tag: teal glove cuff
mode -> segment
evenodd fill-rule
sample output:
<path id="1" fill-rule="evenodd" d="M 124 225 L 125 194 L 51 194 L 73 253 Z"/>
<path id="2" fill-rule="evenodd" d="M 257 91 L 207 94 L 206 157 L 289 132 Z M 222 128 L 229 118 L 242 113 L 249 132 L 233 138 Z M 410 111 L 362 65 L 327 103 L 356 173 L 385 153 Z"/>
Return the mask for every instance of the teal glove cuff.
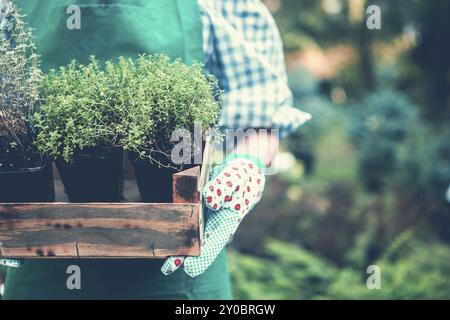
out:
<path id="1" fill-rule="evenodd" d="M 253 155 L 247 154 L 235 154 L 233 153 L 226 157 L 225 162 L 225 164 L 227 164 L 232 161 L 236 159 L 246 159 L 251 161 L 264 173 L 266 169 L 266 167 L 263 162 L 259 157 Z"/>

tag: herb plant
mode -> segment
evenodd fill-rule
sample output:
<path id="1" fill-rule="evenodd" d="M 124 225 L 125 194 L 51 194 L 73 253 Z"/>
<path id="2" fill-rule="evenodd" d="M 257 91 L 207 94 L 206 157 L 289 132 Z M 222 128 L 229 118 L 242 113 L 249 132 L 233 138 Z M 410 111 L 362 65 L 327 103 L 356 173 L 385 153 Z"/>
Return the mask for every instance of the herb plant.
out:
<path id="1" fill-rule="evenodd" d="M 57 71 L 51 70 L 44 80 L 43 92 L 45 99 L 39 111 L 34 116 L 34 125 L 38 132 L 36 141 L 39 151 L 55 159 L 63 160 L 68 163 L 72 161 L 76 154 L 99 147 L 115 147 L 117 139 L 117 135 L 114 129 L 115 101 L 116 93 L 111 85 L 112 80 L 106 71 L 101 68 L 95 58 L 91 58 L 91 62 L 87 65 L 81 65 L 73 60 L 67 67 L 62 67 Z"/>
<path id="2" fill-rule="evenodd" d="M 123 103 L 122 108 L 127 111 L 122 123 L 126 127 L 121 138 L 121 143 L 126 150 L 138 153 L 141 158 L 147 158 L 161 165 L 161 159 L 169 158 L 173 144 L 170 140 L 172 133 L 178 129 L 183 129 L 193 134 L 195 123 L 203 131 L 216 125 L 220 112 L 219 94 L 217 81 L 213 76 L 204 76 L 204 71 L 201 65 L 197 64 L 190 66 L 183 64 L 181 60 L 170 61 L 166 55 L 155 55 L 153 56 L 140 56 L 136 62 L 122 60 L 119 66 L 120 73 L 125 74 L 124 70 L 132 70 L 133 79 L 128 81 L 128 85 L 123 86 L 121 103 Z"/>
<path id="3" fill-rule="evenodd" d="M 45 99 L 39 111 L 34 117 L 34 124 L 38 130 L 37 145 L 40 151 L 52 157 L 70 162 L 76 154 L 99 146 L 120 147 L 135 154 L 139 157 L 160 163 L 161 155 L 165 158 L 170 157 L 172 143 L 170 139 L 173 131 L 177 129 L 185 129 L 192 132 L 196 122 L 203 131 L 216 124 L 221 109 L 216 92 L 217 84 L 214 78 L 205 76 L 200 65 L 187 66 L 179 60 L 172 62 L 165 55 L 143 56 L 136 59 L 119 58 L 118 63 L 108 62 L 101 66 L 93 57 L 88 65 L 80 65 L 74 61 L 69 66 L 51 71 L 44 81 L 44 93 Z"/>
<path id="4" fill-rule="evenodd" d="M 3 0 L 0 3 L 0 170 L 15 170 L 32 167 L 39 166 L 41 161 L 40 157 L 33 146 L 33 133 L 28 119 L 40 102 L 40 92 L 42 81 L 42 75 L 39 65 L 39 59 L 35 52 L 35 46 L 33 42 L 31 29 L 26 26 L 20 12 L 12 2 Z"/>

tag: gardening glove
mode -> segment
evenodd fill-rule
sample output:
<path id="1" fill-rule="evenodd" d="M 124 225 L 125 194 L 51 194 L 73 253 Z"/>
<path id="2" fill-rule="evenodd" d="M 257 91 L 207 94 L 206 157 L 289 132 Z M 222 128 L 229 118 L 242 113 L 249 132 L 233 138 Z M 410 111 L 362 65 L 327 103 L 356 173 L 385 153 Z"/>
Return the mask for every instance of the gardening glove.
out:
<path id="1" fill-rule="evenodd" d="M 24 263 L 25 262 L 21 259 L 0 259 L 0 266 L 12 267 L 17 268 L 21 267 Z"/>
<path id="2" fill-rule="evenodd" d="M 196 277 L 202 274 L 215 260 L 219 254 L 232 238 L 242 220 L 253 208 L 258 203 L 261 198 L 265 184 L 264 165 L 258 158 L 247 155 L 233 155 L 232 158 L 227 160 L 225 164 L 214 167 L 211 173 L 211 179 L 206 185 L 203 191 L 203 196 L 206 206 L 208 207 L 204 238 L 201 244 L 201 255 L 198 257 L 169 257 L 165 262 L 161 269 L 163 274 L 168 275 L 174 272 L 182 266 L 184 266 L 184 270 L 190 277 Z"/>

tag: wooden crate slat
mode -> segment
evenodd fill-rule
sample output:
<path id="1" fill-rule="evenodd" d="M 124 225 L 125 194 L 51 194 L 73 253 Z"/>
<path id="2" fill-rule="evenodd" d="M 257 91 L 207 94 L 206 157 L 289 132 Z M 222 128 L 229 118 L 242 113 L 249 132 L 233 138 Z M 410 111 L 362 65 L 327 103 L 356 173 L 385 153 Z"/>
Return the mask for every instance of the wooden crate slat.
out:
<path id="1" fill-rule="evenodd" d="M 75 243 L 61 243 L 57 245 L 43 246 L 34 246 L 12 247 L 0 247 L 0 252 L 3 257 L 22 257 L 26 258 L 39 257 L 55 257 L 74 258 L 78 257 Z"/>
<path id="2" fill-rule="evenodd" d="M 92 203 L 86 204 L 64 203 L 30 203 L 28 204 L 0 204 L 0 242 L 1 254 L 5 257 L 37 257 L 41 256 L 52 257 L 163 257 L 174 254 L 187 255 L 199 255 L 199 224 L 200 204 L 157 204 L 135 203 Z"/>
<path id="3" fill-rule="evenodd" d="M 173 203 L 199 203 L 199 213 L 198 220 L 199 218 L 198 238 L 200 243 L 202 242 L 204 234 L 204 209 L 201 190 L 203 189 L 205 179 L 204 175 L 208 174 L 210 170 L 204 170 L 205 163 L 203 163 L 202 167 L 198 166 L 175 174 L 173 176 Z M 209 143 L 207 143 L 205 149 L 203 161 L 207 160 L 209 163 Z"/>
<path id="4" fill-rule="evenodd" d="M 198 187 L 198 182 L 200 178 L 200 168 L 201 167 L 197 166 L 190 169 L 182 171 L 173 175 L 173 203 L 199 203 L 199 193 L 197 189 Z"/>

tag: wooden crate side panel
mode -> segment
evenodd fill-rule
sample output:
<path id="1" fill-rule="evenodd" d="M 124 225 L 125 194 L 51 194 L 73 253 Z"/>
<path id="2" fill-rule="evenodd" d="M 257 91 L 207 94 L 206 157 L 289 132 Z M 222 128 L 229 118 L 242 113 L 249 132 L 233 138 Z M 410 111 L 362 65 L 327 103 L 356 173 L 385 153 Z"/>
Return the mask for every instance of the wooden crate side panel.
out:
<path id="1" fill-rule="evenodd" d="M 45 203 L 35 204 L 0 204 L 0 242 L 1 254 L 5 257 L 111 257 L 164 257 L 168 255 L 199 255 L 199 238 L 198 233 L 200 208 L 200 204 L 147 204 L 143 203 L 99 204 Z"/>
<path id="2" fill-rule="evenodd" d="M 199 203 L 200 199 L 198 189 L 198 184 L 200 177 L 200 168 L 201 167 L 197 166 L 190 169 L 177 173 L 173 175 L 173 203 Z"/>

